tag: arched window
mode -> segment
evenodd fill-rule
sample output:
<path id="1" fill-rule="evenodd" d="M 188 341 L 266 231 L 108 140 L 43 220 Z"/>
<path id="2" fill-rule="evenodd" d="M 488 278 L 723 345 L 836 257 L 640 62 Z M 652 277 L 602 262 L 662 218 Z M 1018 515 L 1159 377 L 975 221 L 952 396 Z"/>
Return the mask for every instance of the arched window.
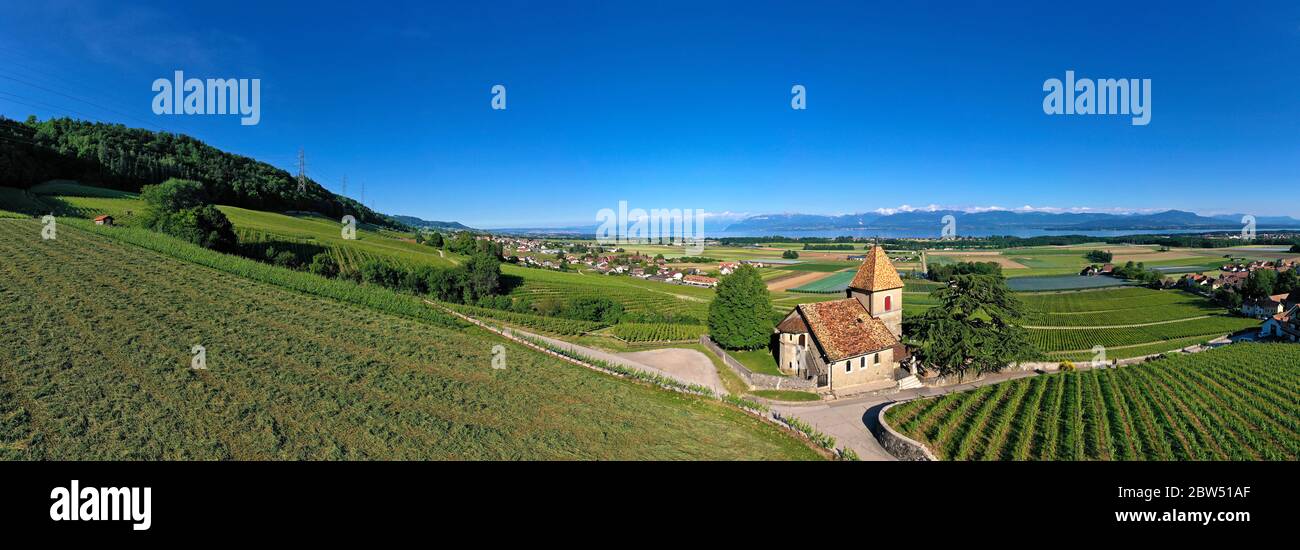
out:
<path id="1" fill-rule="evenodd" d="M 885 299 L 884 303 L 884 307 L 885 311 L 889 311 L 892 310 L 892 297 L 890 296 L 886 296 Z"/>

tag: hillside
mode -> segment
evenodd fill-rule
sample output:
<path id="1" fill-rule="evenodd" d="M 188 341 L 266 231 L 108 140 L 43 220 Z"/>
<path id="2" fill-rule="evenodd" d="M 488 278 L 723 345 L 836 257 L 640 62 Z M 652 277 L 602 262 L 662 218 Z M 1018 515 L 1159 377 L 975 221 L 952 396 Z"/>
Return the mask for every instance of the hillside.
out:
<path id="1" fill-rule="evenodd" d="M 135 192 L 145 185 L 159 183 L 170 177 L 192 179 L 203 183 L 210 199 L 216 203 L 268 211 L 312 211 L 334 218 L 352 213 L 359 221 L 397 228 L 397 222 L 349 198 L 335 195 L 309 177 L 301 191 L 296 177 L 288 172 L 252 158 L 222 151 L 188 136 L 64 118 L 39 121 L 34 118 L 22 123 L 0 117 L 0 182 L 7 186 L 27 188 L 49 180 L 67 179 L 102 187 Z"/>
<path id="2" fill-rule="evenodd" d="M 1 220 L 0 229 L 0 325 L 0 457 L 11 459 L 508 459 L 803 459 L 817 456 L 797 440 L 718 402 L 671 393 L 603 375 L 518 347 L 473 327 L 462 329 L 304 293 L 191 263 L 77 229 L 76 224 L 61 224 L 57 240 L 41 241 L 38 220 Z M 308 281 L 315 277 L 224 255 L 230 270 Z M 220 256 L 165 237 L 164 249 L 200 256 Z M 205 346 L 206 370 L 191 370 L 191 346 Z M 507 368 L 491 368 L 494 345 L 505 345 Z M 105 235 L 139 230 L 100 229 Z"/>

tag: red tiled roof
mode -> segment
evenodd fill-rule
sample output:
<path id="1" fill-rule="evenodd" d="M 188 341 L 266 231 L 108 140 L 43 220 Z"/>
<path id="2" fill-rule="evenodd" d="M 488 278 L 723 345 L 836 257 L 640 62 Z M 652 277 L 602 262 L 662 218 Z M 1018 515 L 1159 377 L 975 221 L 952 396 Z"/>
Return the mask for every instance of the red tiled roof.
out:
<path id="1" fill-rule="evenodd" d="M 109 215 L 101 215 L 94 218 L 94 221 L 103 221 L 107 219 L 113 217 Z"/>
<path id="2" fill-rule="evenodd" d="M 797 309 L 801 314 L 815 339 L 829 361 L 833 362 L 886 349 L 898 344 L 898 340 L 881 321 L 871 316 L 857 299 L 847 298 L 838 300 L 798 305 Z"/>
<path id="3" fill-rule="evenodd" d="M 704 276 L 698 275 L 685 275 L 684 280 L 688 281 L 704 283 L 717 283 L 718 279 L 711 277 Z"/>
<path id="4" fill-rule="evenodd" d="M 777 325 L 776 330 L 782 333 L 787 333 L 796 334 L 809 332 L 808 328 L 802 317 L 798 313 L 787 316 L 787 318 Z"/>
<path id="5" fill-rule="evenodd" d="M 894 266 L 887 256 L 883 247 L 874 246 L 869 252 L 848 287 L 868 291 L 876 291 L 900 288 L 904 286 Z"/>

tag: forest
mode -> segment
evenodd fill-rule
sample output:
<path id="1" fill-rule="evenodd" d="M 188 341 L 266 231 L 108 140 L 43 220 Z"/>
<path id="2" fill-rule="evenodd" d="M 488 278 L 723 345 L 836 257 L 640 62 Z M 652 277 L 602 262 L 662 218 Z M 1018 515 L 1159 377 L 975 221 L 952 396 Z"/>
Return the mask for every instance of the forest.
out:
<path id="1" fill-rule="evenodd" d="M 127 127 L 123 125 L 86 122 L 69 118 L 54 118 L 42 121 L 30 116 L 24 123 L 0 117 L 0 180 L 5 186 L 25 188 L 53 179 L 68 179 L 91 185 L 136 192 L 146 185 L 156 184 L 173 177 L 198 181 L 203 184 L 207 195 L 214 203 L 268 211 L 313 211 L 335 219 L 349 213 L 361 222 L 399 229 L 402 224 L 349 198 L 336 195 L 308 177 L 301 191 L 296 177 L 286 171 L 248 157 L 224 152 L 189 136 Z"/>

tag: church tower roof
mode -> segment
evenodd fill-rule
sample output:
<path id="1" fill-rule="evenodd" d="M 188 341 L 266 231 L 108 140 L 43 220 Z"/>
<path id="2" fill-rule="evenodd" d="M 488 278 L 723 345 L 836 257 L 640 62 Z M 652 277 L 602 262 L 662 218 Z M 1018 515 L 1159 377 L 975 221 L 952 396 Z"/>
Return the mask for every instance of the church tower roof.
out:
<path id="1" fill-rule="evenodd" d="M 904 285 L 897 271 L 881 246 L 874 246 L 869 252 L 850 284 L 848 288 L 871 292 L 900 288 Z"/>

